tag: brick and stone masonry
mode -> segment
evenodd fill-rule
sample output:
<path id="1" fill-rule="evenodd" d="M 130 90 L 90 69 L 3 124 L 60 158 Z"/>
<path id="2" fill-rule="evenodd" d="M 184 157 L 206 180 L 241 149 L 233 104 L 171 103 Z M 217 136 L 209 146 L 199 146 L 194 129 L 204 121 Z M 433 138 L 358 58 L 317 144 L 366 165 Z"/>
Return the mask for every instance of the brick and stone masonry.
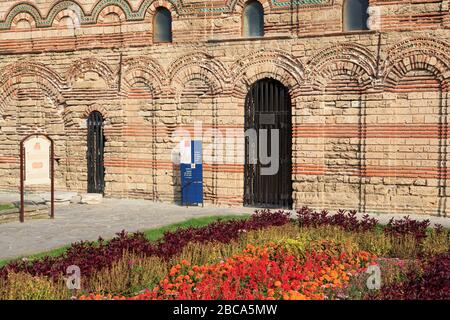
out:
<path id="1" fill-rule="evenodd" d="M 0 0 L 0 190 L 19 190 L 19 141 L 28 133 L 43 132 L 52 136 L 56 144 L 56 190 L 87 191 L 86 134 L 86 118 L 93 111 L 99 111 L 105 119 L 105 196 L 143 198 L 169 202 L 178 200 L 180 189 L 177 169 L 172 162 L 172 150 L 178 142 L 173 134 L 178 129 L 193 131 L 197 121 L 206 132 L 236 130 L 240 143 L 234 144 L 225 163 L 205 162 L 205 201 L 210 204 L 239 206 L 243 204 L 244 181 L 244 104 L 248 88 L 259 79 L 274 78 L 289 89 L 292 102 L 293 207 L 307 206 L 330 209 L 345 208 L 368 212 L 396 212 L 448 215 L 448 113 L 450 78 L 450 27 L 449 0 L 370 0 L 370 5 L 379 8 L 382 22 L 378 31 L 343 32 L 343 0 L 260 0 L 264 10 L 264 38 L 246 38 L 242 36 L 242 17 L 245 0 L 45 0 L 21 2 Z M 172 43 L 156 43 L 153 38 L 153 17 L 158 7 L 166 7 L 172 14 L 173 39 Z M 205 134 L 204 144 L 211 142 L 211 137 Z"/>

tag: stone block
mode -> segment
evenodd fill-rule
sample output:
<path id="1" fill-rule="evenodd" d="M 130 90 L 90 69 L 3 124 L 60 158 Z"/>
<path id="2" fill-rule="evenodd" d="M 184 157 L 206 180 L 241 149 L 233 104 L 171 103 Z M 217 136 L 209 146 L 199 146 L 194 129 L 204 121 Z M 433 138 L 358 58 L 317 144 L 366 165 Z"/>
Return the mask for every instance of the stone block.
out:
<path id="1" fill-rule="evenodd" d="M 88 193 L 84 194 L 80 194 L 81 198 L 80 204 L 97 204 L 101 203 L 103 199 L 103 195 L 101 194 L 91 193 Z"/>

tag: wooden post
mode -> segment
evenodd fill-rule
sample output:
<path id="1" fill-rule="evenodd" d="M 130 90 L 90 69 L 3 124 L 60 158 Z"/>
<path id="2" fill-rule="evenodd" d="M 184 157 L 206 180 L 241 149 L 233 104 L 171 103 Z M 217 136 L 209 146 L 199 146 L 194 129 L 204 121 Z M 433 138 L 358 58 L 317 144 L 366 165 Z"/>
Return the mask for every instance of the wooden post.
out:
<path id="1" fill-rule="evenodd" d="M 50 140 L 51 144 L 50 149 L 51 149 L 50 154 L 50 170 L 51 188 L 51 210 L 50 215 L 51 219 L 54 219 L 54 144 L 53 140 L 48 137 L 46 137 Z"/>
<path id="2" fill-rule="evenodd" d="M 24 140 L 23 139 L 20 143 L 20 212 L 19 219 L 22 224 L 24 221 L 24 174 L 25 166 L 24 162 L 25 160 L 24 155 L 23 144 Z"/>

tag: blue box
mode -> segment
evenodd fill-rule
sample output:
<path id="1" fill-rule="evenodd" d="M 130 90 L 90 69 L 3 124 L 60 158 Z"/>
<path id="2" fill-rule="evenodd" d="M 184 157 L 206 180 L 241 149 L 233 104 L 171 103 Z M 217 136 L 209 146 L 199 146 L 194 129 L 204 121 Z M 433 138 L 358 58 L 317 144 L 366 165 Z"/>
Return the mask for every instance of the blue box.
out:
<path id="1" fill-rule="evenodd" d="M 202 148 L 201 141 L 191 141 L 191 163 L 181 163 L 180 166 L 181 183 L 182 201 L 182 205 L 196 205 L 203 204 L 203 179 L 202 156 Z"/>

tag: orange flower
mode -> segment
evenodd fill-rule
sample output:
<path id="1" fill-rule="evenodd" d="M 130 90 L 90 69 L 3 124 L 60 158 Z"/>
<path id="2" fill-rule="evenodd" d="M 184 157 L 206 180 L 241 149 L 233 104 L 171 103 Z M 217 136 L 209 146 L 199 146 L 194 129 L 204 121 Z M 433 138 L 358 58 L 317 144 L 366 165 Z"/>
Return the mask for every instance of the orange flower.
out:
<path id="1" fill-rule="evenodd" d="M 171 268 L 168 277 L 160 281 L 159 285 L 142 294 L 127 299 L 141 300 L 156 299 L 215 299 L 219 298 L 228 299 L 266 299 L 270 300 L 277 299 L 295 300 L 316 299 L 325 299 L 326 289 L 340 288 L 349 280 L 352 275 L 357 275 L 367 263 L 362 262 L 365 256 L 371 262 L 373 255 L 358 252 L 354 254 L 337 254 L 333 251 L 320 253 L 307 252 L 304 264 L 288 252 L 281 250 L 272 250 L 280 247 L 270 245 L 262 248 L 249 245 L 247 250 L 218 263 L 206 264 L 199 266 L 195 265 L 190 268 L 183 268 L 191 264 L 185 259 Z M 126 297 L 107 295 L 92 294 L 87 296 L 81 296 L 80 299 L 92 300 L 109 299 L 122 299 Z M 244 282 L 238 280 L 248 278 L 252 281 Z"/>
<path id="2" fill-rule="evenodd" d="M 178 271 L 179 270 L 175 267 L 172 267 L 170 271 L 170 276 L 174 276 Z"/>
<path id="3" fill-rule="evenodd" d="M 181 262 L 182 265 L 189 266 L 190 265 L 189 261 L 188 261 L 185 259 L 184 258 Z"/>

